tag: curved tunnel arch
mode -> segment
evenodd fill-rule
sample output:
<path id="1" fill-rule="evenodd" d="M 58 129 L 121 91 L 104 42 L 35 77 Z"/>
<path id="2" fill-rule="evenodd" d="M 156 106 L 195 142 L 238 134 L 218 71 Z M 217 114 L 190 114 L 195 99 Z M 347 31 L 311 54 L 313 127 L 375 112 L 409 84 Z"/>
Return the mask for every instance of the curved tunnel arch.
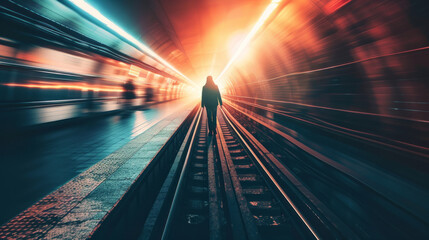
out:
<path id="1" fill-rule="evenodd" d="M 428 42 L 422 30 L 412 24 L 409 17 L 412 1 L 381 2 L 369 1 L 338 1 L 348 3 L 338 9 L 321 8 L 322 1 L 290 1 L 278 14 L 272 22 L 255 39 L 249 46 L 252 53 L 248 60 L 237 62 L 226 77 L 232 83 L 227 85 L 235 89 L 231 91 L 243 96 L 295 102 L 327 107 L 428 120 L 427 112 L 421 108 L 422 103 L 427 102 L 425 77 L 420 75 L 427 64 L 424 56 L 428 50 L 419 48 L 426 47 Z M 253 76 L 251 81 L 249 75 Z M 248 89 L 259 89 L 254 91 Z"/>

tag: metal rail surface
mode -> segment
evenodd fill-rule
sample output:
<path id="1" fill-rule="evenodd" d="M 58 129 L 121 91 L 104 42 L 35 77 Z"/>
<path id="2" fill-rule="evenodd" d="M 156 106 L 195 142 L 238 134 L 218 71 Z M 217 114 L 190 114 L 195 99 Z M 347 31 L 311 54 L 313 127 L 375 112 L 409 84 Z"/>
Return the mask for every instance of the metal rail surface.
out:
<path id="1" fill-rule="evenodd" d="M 186 154 L 172 202 L 169 207 L 161 239 L 317 239 L 321 239 L 311 225 L 296 207 L 285 191 L 270 173 L 239 132 L 231 123 L 224 114 L 220 114 L 219 119 L 218 134 L 214 136 L 207 135 L 207 119 L 204 113 L 198 119 Z"/>
<path id="2" fill-rule="evenodd" d="M 241 188 L 243 194 L 248 204 L 247 206 L 253 216 L 259 231 L 259 237 L 263 239 L 282 239 L 287 238 L 296 239 L 303 238 L 308 239 L 310 234 L 316 239 L 321 239 L 316 231 L 307 219 L 299 210 L 283 188 L 273 176 L 252 148 L 240 132 L 231 122 L 221 108 L 221 115 L 219 119 L 221 131 L 219 135 L 223 144 L 224 152 L 229 152 L 231 157 L 228 161 L 231 173 L 235 170 L 239 184 L 235 188 Z M 273 195 L 269 197 L 264 195 Z M 252 232 L 252 229 L 247 230 Z"/>

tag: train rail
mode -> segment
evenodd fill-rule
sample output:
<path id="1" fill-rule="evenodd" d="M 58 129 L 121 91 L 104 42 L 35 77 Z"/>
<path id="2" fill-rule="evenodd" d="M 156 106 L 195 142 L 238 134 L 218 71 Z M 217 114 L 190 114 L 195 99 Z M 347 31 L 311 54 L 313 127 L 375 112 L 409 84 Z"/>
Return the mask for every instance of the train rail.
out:
<path id="1" fill-rule="evenodd" d="M 164 204 L 164 216 L 157 216 L 158 229 L 147 234 L 143 232 L 139 239 L 356 239 L 374 236 L 381 238 L 400 236 L 404 238 L 421 236 L 425 223 L 396 205 L 394 201 L 326 163 L 308 155 L 285 141 L 270 135 L 270 129 L 262 127 L 256 130 L 248 130 L 227 110 L 220 109 L 218 117 L 218 135 L 208 137 L 207 120 L 204 112 L 200 111 L 190 132 L 189 142 L 184 152 L 183 168 L 175 186 L 171 203 Z M 368 206 L 360 212 L 356 211 L 362 206 Z M 384 220 L 384 224 L 376 224 Z M 414 230 L 408 233 L 406 229 Z"/>
<path id="2" fill-rule="evenodd" d="M 249 144 L 239 131 L 222 111 L 220 118 L 219 136 L 217 140 L 222 167 L 225 179 L 225 173 L 229 172 L 228 178 L 230 178 L 234 187 L 235 196 L 238 202 L 247 235 L 251 239 L 320 239 L 319 235 L 303 214 L 299 210 L 283 188 L 276 180 Z"/>
<path id="3" fill-rule="evenodd" d="M 218 134 L 214 136 L 208 136 L 206 115 L 200 112 L 196 117 L 195 123 L 189 133 L 193 132 L 188 138 L 189 144 L 183 155 L 183 166 L 170 204 L 163 203 L 166 207 L 164 216 L 160 216 L 155 217 L 162 227 L 156 230 L 147 230 L 147 224 L 139 239 L 282 239 L 320 239 L 319 233 L 299 210 L 285 190 L 270 173 L 258 155 L 252 150 L 251 143 L 246 140 L 223 112 L 219 117 Z"/>

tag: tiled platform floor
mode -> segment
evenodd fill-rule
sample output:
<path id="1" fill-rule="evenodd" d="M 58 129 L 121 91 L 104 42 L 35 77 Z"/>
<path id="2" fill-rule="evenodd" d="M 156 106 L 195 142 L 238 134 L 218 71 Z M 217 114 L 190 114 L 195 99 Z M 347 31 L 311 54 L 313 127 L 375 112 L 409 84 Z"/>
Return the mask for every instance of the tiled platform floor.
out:
<path id="1" fill-rule="evenodd" d="M 180 124 L 195 104 L 182 102 L 172 106 L 172 108 L 159 115 L 157 119 L 162 118 L 162 121 L 142 121 L 132 128 L 131 135 L 129 131 L 122 138 L 111 136 L 111 139 L 122 140 L 122 146 L 118 143 L 113 145 L 118 149 L 94 165 L 84 172 L 16 217 L 6 225 L 2 226 L 0 237 L 35 237 L 45 233 L 54 226 L 58 226 L 47 234 L 52 237 L 61 237 L 61 234 L 70 233 L 70 229 L 77 229 L 72 234 L 86 233 L 85 229 L 92 228 L 106 213 L 128 188 L 138 175 Z M 99 145 L 92 143 L 95 151 L 99 146 L 104 155 L 115 147 L 107 148 L 103 141 Z M 74 154 L 78 154 L 80 149 L 84 152 L 89 151 L 83 155 L 91 158 L 90 154 L 86 156 L 88 152 L 92 152 L 90 148 L 86 149 L 82 148 L 76 148 Z M 61 224 L 68 225 L 67 232 L 61 231 Z M 110 127 L 119 126 L 120 122 Z M 89 140 L 88 146 L 92 146 Z M 102 152 L 97 155 L 102 156 Z M 96 158 L 96 154 L 92 158 Z"/>

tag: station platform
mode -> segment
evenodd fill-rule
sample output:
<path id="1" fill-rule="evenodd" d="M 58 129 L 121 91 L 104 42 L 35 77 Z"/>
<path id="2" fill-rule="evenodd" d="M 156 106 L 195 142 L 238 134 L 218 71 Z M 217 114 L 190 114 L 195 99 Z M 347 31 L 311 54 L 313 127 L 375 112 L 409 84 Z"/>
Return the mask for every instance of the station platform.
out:
<path id="1" fill-rule="evenodd" d="M 151 148 L 148 157 L 156 153 L 162 145 L 171 135 L 175 129 L 184 119 L 189 112 L 190 105 L 195 105 L 192 100 L 178 100 L 154 105 L 152 107 L 141 110 L 123 111 L 119 114 L 82 122 L 53 130 L 40 132 L 12 138 L 6 135 L 2 135 L 3 146 L 0 150 L 4 166 L 0 170 L 0 181 L 10 184 L 2 184 L 0 204 L 1 211 L 0 222 L 3 223 L 15 215 L 29 207 L 40 199 L 93 166 L 131 143 L 137 141 L 142 146 L 150 142 L 147 147 Z M 149 141 L 163 129 L 166 135 L 155 139 L 157 143 Z M 151 130 L 156 126 L 157 130 Z M 102 162 L 97 166 L 103 166 Z M 130 144 L 134 147 L 136 143 Z"/>
<path id="2" fill-rule="evenodd" d="M 66 124 L 74 124 L 80 121 L 84 121 L 92 118 L 117 114 L 123 112 L 125 108 L 134 109 L 143 109 L 148 108 L 160 102 L 154 102 L 146 103 L 143 98 L 139 98 L 129 101 L 123 99 L 113 98 L 103 98 L 105 99 L 84 100 L 86 99 L 66 100 L 59 100 L 32 102 L 27 102 L 4 104 L 0 106 L 5 111 L 0 112 L 0 120 L 2 123 L 0 129 L 4 134 L 13 135 L 20 132 L 24 132 L 41 130 L 57 126 L 63 126 Z"/>

